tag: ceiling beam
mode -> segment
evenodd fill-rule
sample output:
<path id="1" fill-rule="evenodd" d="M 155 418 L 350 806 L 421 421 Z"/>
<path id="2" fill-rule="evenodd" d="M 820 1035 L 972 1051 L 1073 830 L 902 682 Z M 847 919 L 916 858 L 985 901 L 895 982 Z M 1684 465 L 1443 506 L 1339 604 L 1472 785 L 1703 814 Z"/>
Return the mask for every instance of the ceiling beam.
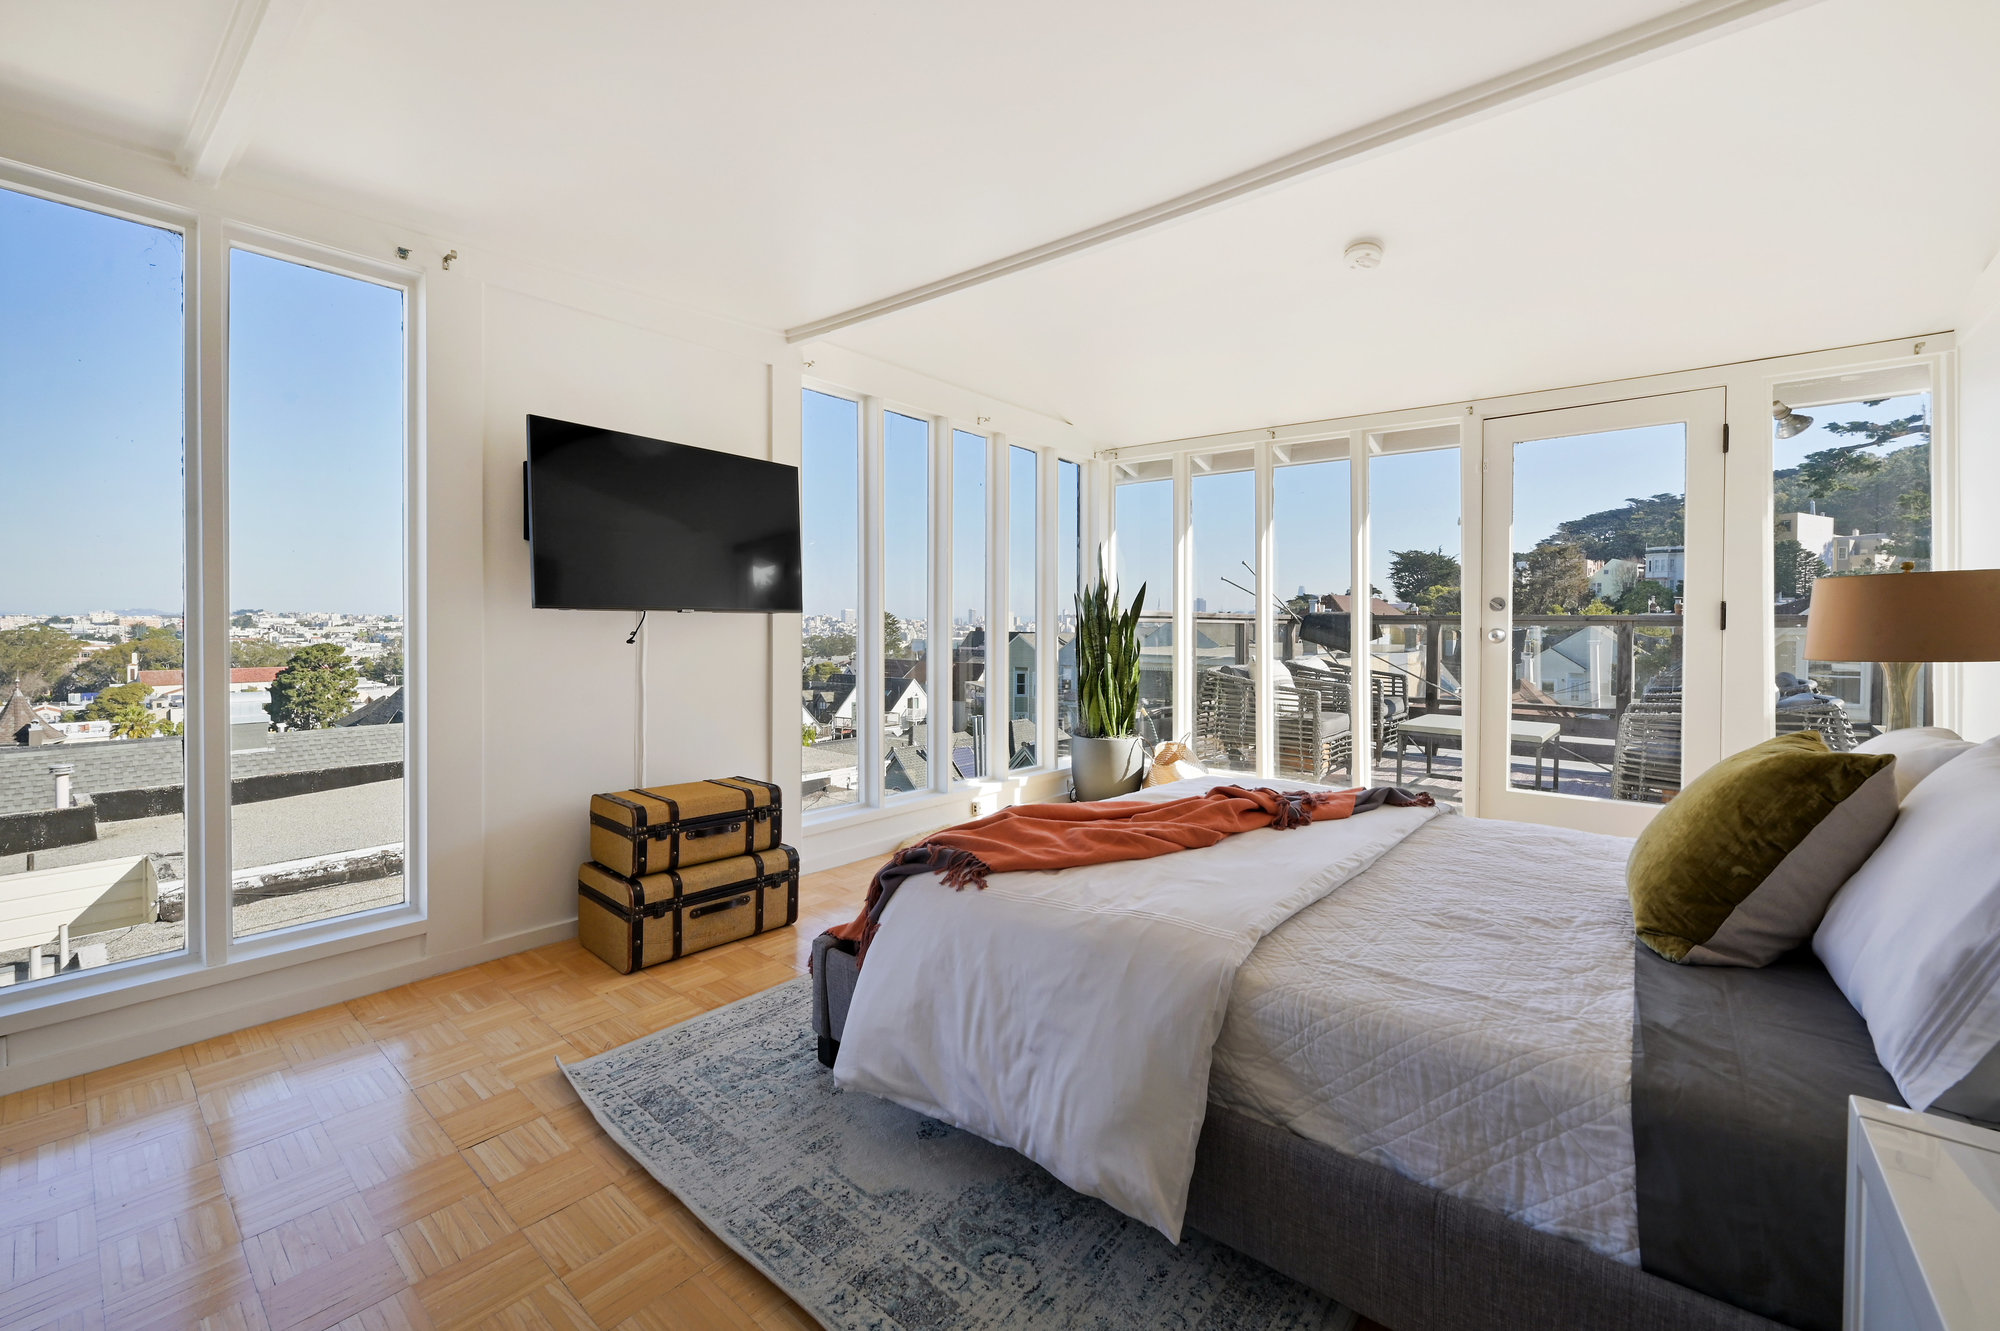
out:
<path id="1" fill-rule="evenodd" d="M 1093 249 L 1328 169 L 1336 165 L 1520 105 L 1619 67 L 1646 60 L 1819 0 L 1696 0 L 1659 16 L 1523 68 L 1439 97 L 1173 198 L 1006 257 L 785 331 L 788 343 L 803 342 Z"/>
<path id="2" fill-rule="evenodd" d="M 281 55 L 299 26 L 310 0 L 236 0 L 223 36 L 203 84 L 176 161 L 181 170 L 198 183 L 216 184 L 247 146 L 257 106 L 271 84 Z"/>

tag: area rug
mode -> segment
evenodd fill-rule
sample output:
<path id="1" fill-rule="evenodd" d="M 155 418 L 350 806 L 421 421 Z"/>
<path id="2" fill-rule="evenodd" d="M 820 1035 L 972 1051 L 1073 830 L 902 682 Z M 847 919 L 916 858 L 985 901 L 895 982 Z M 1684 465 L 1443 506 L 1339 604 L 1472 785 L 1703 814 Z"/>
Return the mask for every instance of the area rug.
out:
<path id="1" fill-rule="evenodd" d="M 1073 1191 L 1013 1151 L 869 1095 L 840 1091 L 815 1057 L 809 980 L 801 978 L 564 1069 L 606 1132 L 720 1236 L 828 1327 L 844 1331 L 1013 1331 L 1017 1328 L 1158 1331 L 1347 1331 L 1355 1320 L 1349 1311 L 1246 1257 L 1195 1234 L 1176 1247 L 1148 1227 Z"/>

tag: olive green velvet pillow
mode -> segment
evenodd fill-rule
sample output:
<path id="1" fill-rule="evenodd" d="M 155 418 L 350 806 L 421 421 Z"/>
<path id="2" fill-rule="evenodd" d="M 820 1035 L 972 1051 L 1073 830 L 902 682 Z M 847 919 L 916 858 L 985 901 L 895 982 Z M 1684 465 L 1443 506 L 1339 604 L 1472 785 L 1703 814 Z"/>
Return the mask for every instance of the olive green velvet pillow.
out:
<path id="1" fill-rule="evenodd" d="M 1872 853 L 1896 820 L 1898 805 L 1892 754 L 1832 753 L 1815 730 L 1771 739 L 1719 762 L 1691 783 L 1658 814 L 1636 841 L 1628 865 L 1628 884 L 1638 936 L 1651 949 L 1674 962 L 1760 967 L 1811 938 L 1835 893 Z"/>

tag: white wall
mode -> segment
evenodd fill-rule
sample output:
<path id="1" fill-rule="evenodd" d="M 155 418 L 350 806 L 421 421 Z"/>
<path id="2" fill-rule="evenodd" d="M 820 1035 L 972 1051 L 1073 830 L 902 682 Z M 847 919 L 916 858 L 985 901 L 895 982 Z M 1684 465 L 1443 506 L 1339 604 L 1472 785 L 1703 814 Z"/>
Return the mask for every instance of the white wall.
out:
<path id="1" fill-rule="evenodd" d="M 1959 413 L 1960 463 L 1956 498 L 1961 568 L 2000 568 L 2000 257 L 1995 257 L 1975 283 L 1959 319 Z M 2000 662 L 1962 666 L 1961 731 L 1969 738 L 1983 739 L 2000 735 Z"/>
<path id="2" fill-rule="evenodd" d="M 662 299 L 583 281 L 529 257 L 478 251 L 416 228 L 359 216 L 330 202 L 238 186 L 198 187 L 164 163 L 20 119 L 0 119 L 0 158 L 199 212 L 204 227 L 234 221 L 381 261 L 405 245 L 424 283 L 418 305 L 425 409 L 419 492 L 411 496 L 421 574 L 410 654 L 418 666 L 413 751 L 423 836 L 412 840 L 429 906 L 424 921 L 56 1003 L 16 988 L 0 1013 L 0 1094 L 560 939 L 574 932 L 574 869 L 585 856 L 587 795 L 632 784 L 739 773 L 781 781 L 797 803 L 797 616 L 653 615 L 645 640 L 643 694 L 629 615 L 531 610 L 519 487 L 526 413 L 545 414 L 796 463 L 800 359 L 778 334 L 690 313 Z M 441 256 L 461 251 L 447 272 Z"/>

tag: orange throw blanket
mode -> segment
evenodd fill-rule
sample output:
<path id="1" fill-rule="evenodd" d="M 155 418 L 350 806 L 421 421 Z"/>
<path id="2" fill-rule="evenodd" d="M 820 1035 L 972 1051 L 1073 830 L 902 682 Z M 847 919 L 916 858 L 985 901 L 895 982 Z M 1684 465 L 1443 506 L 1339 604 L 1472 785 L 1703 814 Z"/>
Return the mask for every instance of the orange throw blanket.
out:
<path id="1" fill-rule="evenodd" d="M 1214 845 L 1231 836 L 1267 827 L 1283 830 L 1348 817 L 1377 807 L 1433 806 L 1432 796 L 1389 787 L 1313 792 L 1222 786 L 1197 796 L 1163 802 L 1116 800 L 1010 806 L 990 816 L 938 832 L 917 845 L 896 851 L 872 879 L 864 907 L 852 922 L 828 930 L 837 938 L 858 944 L 857 959 L 863 961 L 889 899 L 905 878 L 936 871 L 952 888 L 984 887 L 987 874 L 1061 868 L 1147 858 Z"/>

